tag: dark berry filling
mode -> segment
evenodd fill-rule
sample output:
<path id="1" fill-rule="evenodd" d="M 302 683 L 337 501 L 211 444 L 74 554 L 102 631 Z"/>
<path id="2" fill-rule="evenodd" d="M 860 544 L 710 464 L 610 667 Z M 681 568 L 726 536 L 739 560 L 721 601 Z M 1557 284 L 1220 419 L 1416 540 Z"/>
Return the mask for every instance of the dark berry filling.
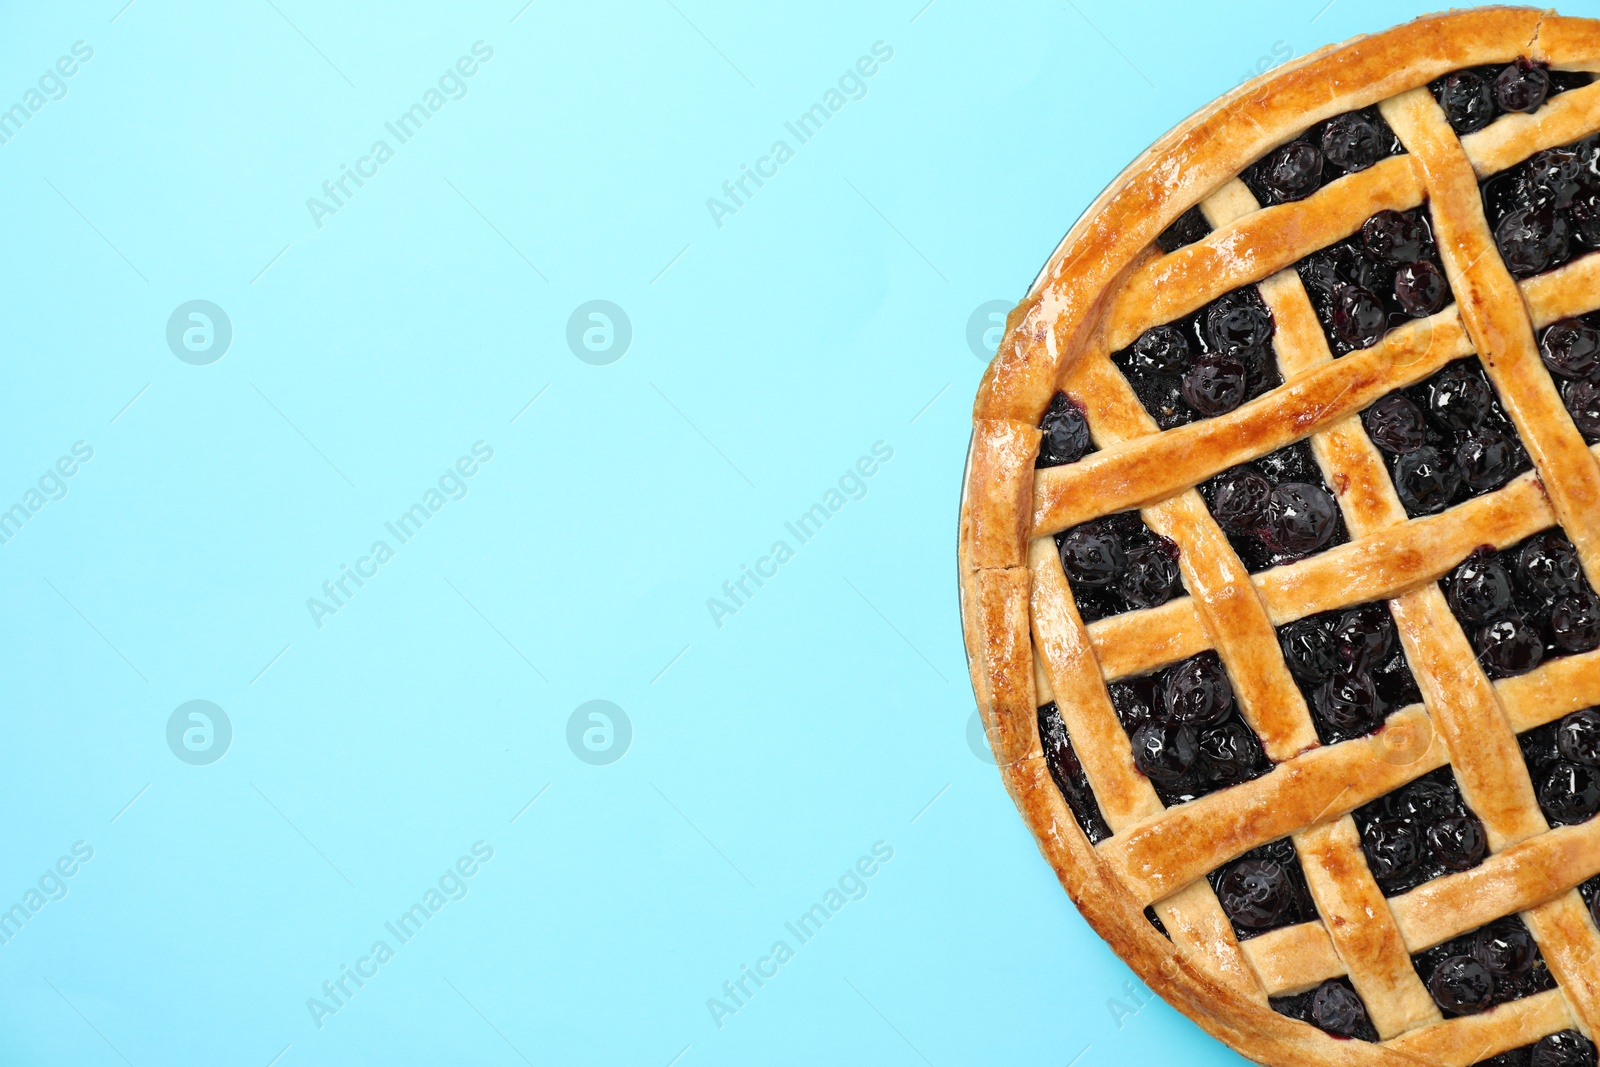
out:
<path id="1" fill-rule="evenodd" d="M 1096 449 L 1091 438 L 1087 418 L 1081 405 L 1063 393 L 1057 391 L 1039 424 L 1042 436 L 1035 467 L 1044 468 L 1074 463 Z"/>
<path id="2" fill-rule="evenodd" d="M 1301 441 L 1256 460 L 1225 471 L 1199 486 L 1201 495 L 1247 569 L 1253 572 L 1299 560 L 1349 540 L 1337 505 L 1306 442 Z"/>
<path id="3" fill-rule="evenodd" d="M 1341 242 L 1307 256 L 1296 265 L 1335 356 L 1371 346 L 1393 328 L 1411 320 L 1432 315 L 1450 304 L 1452 297 L 1424 207 L 1407 212 L 1386 210 L 1366 220 L 1360 231 Z"/>
<path id="4" fill-rule="evenodd" d="M 1112 354 L 1112 360 L 1125 375 L 1145 408 L 1163 430 L 1225 413 L 1282 383 L 1271 344 L 1275 322 L 1253 285 L 1224 295 L 1183 320 L 1150 328 L 1130 346 Z"/>
<path id="5" fill-rule="evenodd" d="M 1433 772 L 1356 810 L 1353 814 L 1369 869 L 1385 895 L 1402 894 L 1435 877 L 1476 867 L 1487 856 L 1487 836 L 1480 820 L 1468 809 L 1448 766 Z"/>
<path id="6" fill-rule="evenodd" d="M 1163 252 L 1170 253 L 1182 247 L 1198 242 L 1211 232 L 1211 227 L 1198 206 L 1189 209 L 1156 238 L 1156 244 Z"/>
<path id="7" fill-rule="evenodd" d="M 1483 667 L 1491 677 L 1506 677 L 1528 671 L 1547 659 L 1600 647 L 1600 602 L 1582 572 L 1575 549 L 1559 528 L 1539 533 L 1499 553 L 1483 546 L 1461 563 L 1442 583 L 1452 610 L 1472 644 Z"/>
<path id="8" fill-rule="evenodd" d="M 1082 766 L 1072 746 L 1069 735 L 1056 704 L 1051 702 L 1038 709 L 1038 724 L 1042 747 L 1050 773 L 1084 833 L 1093 845 L 1112 837 Z"/>
<path id="9" fill-rule="evenodd" d="M 1149 778 L 1165 806 L 1178 804 L 1260 776 L 1271 769 L 1259 741 L 1240 715 L 1229 679 L 1215 652 L 1205 652 L 1153 674 L 1124 679 L 1108 685 L 1111 701 L 1131 741 L 1135 767 Z"/>
<path id="10" fill-rule="evenodd" d="M 1209 873 L 1208 878 L 1239 939 L 1243 940 L 1278 928 L 1316 919 L 1316 914 L 1292 841 L 1284 838 L 1259 846 L 1232 862 Z"/>
<path id="11" fill-rule="evenodd" d="M 1588 708 L 1571 713 L 1557 721 L 1519 735 L 1519 741 L 1541 809 L 1553 825 L 1571 825 L 1586 821 L 1600 811 L 1600 709 Z M 1594 907 L 1593 892 L 1590 888 L 1587 898 Z"/>
<path id="12" fill-rule="evenodd" d="M 1520 918 L 1512 914 L 1411 957 L 1418 974 L 1446 1018 L 1479 1013 L 1495 1006 L 1556 987 L 1530 932 Z"/>
<path id="13" fill-rule="evenodd" d="M 1596 1048 L 1590 1041 L 1574 1030 L 1564 1030 L 1549 1035 L 1535 1043 L 1507 1051 L 1489 1059 L 1480 1061 L 1478 1067 L 1596 1067 Z"/>
<path id="14" fill-rule="evenodd" d="M 1157 914 L 1152 906 L 1145 907 L 1145 917 L 1159 933 L 1171 940 L 1170 934 Z"/>
<path id="15" fill-rule="evenodd" d="M 1536 111 L 1551 96 L 1588 84 L 1593 76 L 1579 72 L 1553 71 L 1522 56 L 1510 64 L 1483 66 L 1456 71 L 1431 82 L 1430 88 L 1454 131 L 1459 134 L 1472 133 L 1485 127 L 1503 114 L 1514 112 L 1529 113 Z"/>
<path id="16" fill-rule="evenodd" d="M 1316 125 L 1294 140 L 1275 149 L 1248 167 L 1241 176 L 1261 204 L 1266 206 L 1299 200 L 1344 175 L 1366 169 L 1384 158 L 1403 153 L 1404 148 L 1375 107 L 1341 114 Z"/>
<path id="17" fill-rule="evenodd" d="M 1083 621 L 1090 622 L 1130 611 L 1157 607 L 1182 592 L 1177 545 L 1147 528 L 1137 511 L 1129 511 L 1084 523 L 1055 535 L 1055 542 Z"/>
<path id="18" fill-rule="evenodd" d="M 1392 618 L 1385 603 L 1377 602 L 1306 617 L 1279 627 L 1277 631 L 1285 662 L 1305 698 L 1321 742 L 1331 744 L 1372 733 L 1395 710 L 1421 701 L 1421 696 L 1398 639 Z"/>
<path id="19" fill-rule="evenodd" d="M 1600 138 L 1592 136 L 1574 144 L 1542 150 L 1521 163 L 1486 180 L 1482 188 L 1486 216 L 1507 267 L 1516 278 L 1526 278 L 1560 266 L 1572 258 L 1600 246 Z"/>
<path id="20" fill-rule="evenodd" d="M 1347 978 L 1340 977 L 1323 982 L 1313 990 L 1292 996 L 1271 998 L 1270 1004 L 1279 1013 L 1314 1025 L 1333 1036 L 1376 1042 L 1378 1035 L 1360 998 Z"/>
<path id="21" fill-rule="evenodd" d="M 1552 324 L 1541 332 L 1539 342 L 1542 361 L 1558 383 L 1563 400 L 1582 436 L 1590 444 L 1600 441 L 1600 313 L 1591 313 L 1582 317 L 1565 319 Z"/>
<path id="22" fill-rule="evenodd" d="M 1383 397 L 1363 413 L 1363 422 L 1372 440 L 1386 455 L 1397 494 L 1409 517 L 1438 513 L 1449 506 L 1501 487 L 1532 466 L 1477 359 L 1470 357 L 1450 364 L 1422 383 Z"/>

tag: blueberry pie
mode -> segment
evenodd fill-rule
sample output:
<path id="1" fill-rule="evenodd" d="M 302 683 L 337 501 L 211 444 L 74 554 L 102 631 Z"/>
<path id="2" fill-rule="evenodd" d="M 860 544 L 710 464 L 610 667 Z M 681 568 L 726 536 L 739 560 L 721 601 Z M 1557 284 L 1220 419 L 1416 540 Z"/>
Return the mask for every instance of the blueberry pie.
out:
<path id="1" fill-rule="evenodd" d="M 1527 9 L 1487 8 L 1436 16 L 1296 59 L 1221 98 L 1159 141 L 1089 207 L 1016 308 L 977 395 L 959 531 L 962 614 L 974 689 L 1004 780 L 1044 854 L 1089 922 L 1154 990 L 1250 1059 L 1271 1064 L 1595 1065 L 1600 1014 L 1600 196 L 1600 23 Z"/>

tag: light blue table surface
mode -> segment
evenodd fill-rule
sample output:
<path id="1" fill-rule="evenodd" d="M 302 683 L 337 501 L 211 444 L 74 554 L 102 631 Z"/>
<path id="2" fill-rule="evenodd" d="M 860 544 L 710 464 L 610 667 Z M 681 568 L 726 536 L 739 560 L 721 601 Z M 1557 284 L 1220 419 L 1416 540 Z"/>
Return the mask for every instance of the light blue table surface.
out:
<path id="1" fill-rule="evenodd" d="M 1257 69 L 1428 8 L 1370 0 L 1196 4 L 1132 2 L 729 5 L 696 0 L 368 5 L 111 1 L 6 7 L 0 35 L 0 189 L 7 205 L 1 287 L 0 576 L 7 625 L 0 653 L 6 771 L 1 780 L 0 1039 L 3 1065 L 623 1064 L 1220 1064 L 1242 1062 L 1146 991 L 1079 918 L 1020 823 L 976 732 L 955 604 L 955 523 L 971 400 L 999 319 L 1079 213 L 1122 166 L 1169 126 Z"/>

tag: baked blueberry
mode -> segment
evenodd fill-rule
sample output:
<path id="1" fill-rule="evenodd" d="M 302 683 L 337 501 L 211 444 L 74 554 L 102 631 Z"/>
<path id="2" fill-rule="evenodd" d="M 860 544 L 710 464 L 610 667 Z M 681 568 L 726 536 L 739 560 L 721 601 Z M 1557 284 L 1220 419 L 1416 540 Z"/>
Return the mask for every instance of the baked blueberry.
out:
<path id="1" fill-rule="evenodd" d="M 1540 352 L 1542 360 L 1551 373 L 1566 379 L 1594 379 L 1600 375 L 1600 330 L 1580 319 L 1570 318 L 1558 321 L 1547 328 L 1540 339 Z"/>
<path id="2" fill-rule="evenodd" d="M 1485 967 L 1470 956 L 1456 956 L 1445 959 L 1436 966 L 1427 984 L 1430 994 L 1442 1010 L 1455 1015 L 1475 1014 L 1489 1007 L 1494 996 L 1495 986 L 1493 977 Z"/>
<path id="3" fill-rule="evenodd" d="M 1362 244 L 1366 253 L 1378 262 L 1393 266 L 1421 261 L 1431 241 L 1427 227 L 1414 215 L 1392 210 L 1384 210 L 1366 220 L 1361 229 Z"/>
<path id="4" fill-rule="evenodd" d="M 1059 551 L 1066 573 L 1073 584 L 1095 589 L 1109 586 L 1119 578 L 1127 566 L 1127 557 L 1119 539 L 1108 525 L 1101 520 L 1083 524 L 1068 531 L 1059 541 Z"/>
<path id="5" fill-rule="evenodd" d="M 1521 468 L 1522 455 L 1519 445 L 1506 434 L 1494 429 L 1478 429 L 1464 437 L 1457 449 L 1456 462 L 1464 483 L 1475 492 L 1488 492 L 1505 485 Z"/>
<path id="6" fill-rule="evenodd" d="M 1341 672 L 1334 674 L 1317 689 L 1313 699 L 1315 713 L 1338 734 L 1346 736 L 1361 736 L 1377 728 L 1383 717 L 1383 710 L 1370 675 L 1362 672 Z"/>
<path id="7" fill-rule="evenodd" d="M 1545 101 L 1550 91 L 1550 79 L 1545 70 L 1520 56 L 1515 62 L 1508 66 L 1496 77 L 1493 88 L 1495 100 L 1502 111 L 1530 113 L 1537 110 Z"/>
<path id="8" fill-rule="evenodd" d="M 1292 905 L 1293 890 L 1282 866 L 1274 861 L 1262 859 L 1245 859 L 1234 864 L 1221 879 L 1217 893 L 1224 910 L 1234 923 L 1249 930 L 1262 930 L 1272 927 Z"/>
<path id="9" fill-rule="evenodd" d="M 1523 923 L 1516 919 L 1502 919 L 1486 925 L 1475 933 L 1470 951 L 1472 956 L 1492 975 L 1518 976 L 1526 972 L 1538 957 L 1538 950 L 1531 935 Z"/>
<path id="10" fill-rule="evenodd" d="M 1405 313 L 1413 317 L 1422 317 L 1431 315 L 1443 309 L 1449 299 L 1450 289 L 1443 272 L 1426 260 L 1402 264 L 1396 271 L 1394 286 L 1395 298 Z"/>
<path id="11" fill-rule="evenodd" d="M 1463 871 L 1475 866 L 1487 855 L 1487 839 L 1481 823 L 1471 815 L 1447 816 L 1429 827 L 1425 833 L 1430 852 L 1440 865 L 1451 871 Z"/>
<path id="12" fill-rule="evenodd" d="M 1569 228 L 1566 218 L 1551 204 L 1535 204 L 1508 212 L 1495 228 L 1496 243 L 1508 268 L 1515 277 L 1522 278 L 1533 276 L 1559 264 L 1567 258 L 1569 246 Z"/>
<path id="13" fill-rule="evenodd" d="M 1529 1060 L 1529 1067 L 1596 1067 L 1596 1046 L 1589 1040 L 1574 1030 L 1565 1030 L 1546 1036 L 1534 1045 Z"/>
<path id="14" fill-rule="evenodd" d="M 1568 207 L 1582 187 L 1584 161 L 1573 147 L 1557 147 L 1540 151 L 1528 159 L 1517 171 L 1518 192 L 1525 203 L 1552 206 L 1559 209 Z"/>
<path id="15" fill-rule="evenodd" d="M 1259 742 L 1243 723 L 1235 719 L 1200 731 L 1198 741 L 1201 765 L 1209 781 L 1219 788 L 1248 780 L 1264 758 Z"/>
<path id="16" fill-rule="evenodd" d="M 1538 785 L 1538 799 L 1541 807 L 1551 822 L 1561 825 L 1570 825 L 1585 821 L 1600 810 L 1600 773 L 1591 767 L 1562 760 L 1552 764 Z"/>
<path id="17" fill-rule="evenodd" d="M 1563 401 L 1580 432 L 1590 444 L 1600 440 L 1600 384 L 1586 380 L 1563 382 L 1561 388 Z"/>
<path id="18" fill-rule="evenodd" d="M 1365 348 L 1376 342 L 1387 331 L 1387 314 L 1382 302 L 1375 293 L 1358 285 L 1341 285 L 1333 293 L 1330 317 L 1332 329 L 1338 338 L 1353 349 Z"/>
<path id="19" fill-rule="evenodd" d="M 1130 609 L 1137 610 L 1156 607 L 1170 600 L 1179 585 L 1179 573 L 1176 562 L 1167 546 L 1155 541 L 1135 545 L 1127 549 L 1125 569 L 1117 581 L 1117 587 Z"/>
<path id="20" fill-rule="evenodd" d="M 1333 646 L 1338 660 L 1346 670 L 1366 672 L 1389 659 L 1395 642 L 1395 629 L 1393 620 L 1386 606 L 1380 603 L 1372 603 L 1351 609 L 1344 613 L 1334 631 Z"/>
<path id="21" fill-rule="evenodd" d="M 1447 457 L 1430 444 L 1397 458 L 1394 473 L 1395 487 L 1402 503 L 1410 515 L 1424 515 L 1440 512 L 1451 504 L 1460 487 L 1460 474 L 1452 457 Z"/>
<path id="22" fill-rule="evenodd" d="M 1592 767 L 1600 767 L 1600 709 L 1589 708 L 1572 713 L 1560 720 L 1556 734 L 1557 748 L 1563 758 L 1574 763 Z"/>
<path id="23" fill-rule="evenodd" d="M 1592 249 L 1600 246 L 1600 192 L 1585 189 L 1581 191 L 1575 196 L 1569 209 L 1569 215 L 1571 222 L 1571 238 L 1584 247 Z"/>
<path id="24" fill-rule="evenodd" d="M 1555 531 L 1547 531 L 1529 538 L 1516 552 L 1515 563 L 1518 581 L 1535 594 L 1548 601 L 1585 590 L 1587 586 L 1575 548 L 1565 536 Z"/>
<path id="25" fill-rule="evenodd" d="M 1354 1036 L 1363 1023 L 1368 1021 L 1364 1006 L 1354 991 L 1337 982 L 1327 980 L 1317 988 L 1311 1004 L 1311 1021 L 1322 1030 L 1335 1036 L 1347 1038 Z"/>
<path id="26" fill-rule="evenodd" d="M 1489 83 L 1475 71 L 1468 70 L 1455 72 L 1434 82 L 1432 88 L 1452 128 L 1459 134 L 1471 133 L 1488 125 L 1495 116 L 1495 104 Z"/>
<path id="27" fill-rule="evenodd" d="M 1271 195 L 1274 202 L 1281 203 L 1299 200 L 1313 192 L 1320 184 L 1323 167 L 1322 151 L 1309 141 L 1297 140 L 1277 148 L 1262 161 L 1257 172 L 1258 179 Z"/>
<path id="28" fill-rule="evenodd" d="M 1480 661 L 1491 677 L 1506 677 L 1526 672 L 1537 666 L 1542 661 L 1544 653 L 1543 643 L 1537 630 L 1522 618 L 1512 615 L 1492 622 L 1478 629 L 1472 640 Z"/>
<path id="29" fill-rule="evenodd" d="M 1215 726 L 1228 716 L 1234 706 L 1234 695 L 1227 675 L 1216 653 L 1203 653 L 1181 663 L 1168 674 L 1164 690 L 1165 704 L 1168 714 L 1179 721 L 1196 727 Z"/>
<path id="30" fill-rule="evenodd" d="M 1198 207 L 1192 207 L 1157 237 L 1156 242 L 1163 252 L 1171 253 L 1181 247 L 1194 243 L 1204 238 L 1210 232 L 1211 227 Z"/>
<path id="31" fill-rule="evenodd" d="M 1426 427 L 1421 409 L 1404 395 L 1396 393 L 1380 399 L 1363 413 L 1363 421 L 1369 435 L 1376 445 L 1390 454 L 1400 455 L 1416 451 L 1424 444 Z"/>
<path id="32" fill-rule="evenodd" d="M 1554 644 L 1561 650 L 1567 652 L 1581 652 L 1600 647 L 1600 597 L 1586 589 L 1577 593 L 1555 598 L 1550 607 L 1549 627 Z"/>
<path id="33" fill-rule="evenodd" d="M 1319 141 L 1325 159 L 1350 174 L 1372 166 L 1387 153 L 1392 134 L 1362 112 L 1349 112 L 1330 119 L 1323 127 Z"/>
<path id="34" fill-rule="evenodd" d="M 1152 327 L 1141 334 L 1132 347 L 1132 366 L 1141 372 L 1171 375 L 1181 374 L 1192 362 L 1192 351 L 1188 340 L 1179 328 L 1170 324 Z"/>
<path id="35" fill-rule="evenodd" d="M 1447 598 L 1453 612 L 1465 622 L 1477 624 L 1486 623 L 1507 613 L 1513 606 L 1513 592 L 1511 578 L 1503 563 L 1494 556 L 1475 555 L 1458 565 L 1449 580 Z"/>
<path id="36" fill-rule="evenodd" d="M 1296 556 L 1309 554 L 1327 545 L 1335 533 L 1338 523 L 1337 507 L 1330 493 L 1316 486 L 1299 482 L 1289 482 L 1274 486 L 1268 500 L 1266 521 L 1267 541 L 1280 552 Z"/>
<path id="37" fill-rule="evenodd" d="M 1234 353 L 1266 344 L 1272 336 L 1273 322 L 1271 315 L 1252 288 L 1227 295 L 1211 303 L 1203 313 L 1204 335 L 1210 349 L 1217 352 Z"/>
<path id="38" fill-rule="evenodd" d="M 1197 738 L 1191 726 L 1175 720 L 1166 719 L 1144 723 L 1132 735 L 1133 756 L 1136 769 L 1154 781 L 1173 782 L 1183 777 L 1195 761 L 1198 754 Z"/>
<path id="39" fill-rule="evenodd" d="M 1266 526 L 1268 503 L 1273 487 L 1264 475 L 1249 467 L 1237 467 L 1224 472 L 1216 480 L 1211 509 L 1219 524 L 1226 532 L 1239 535 L 1256 534 Z"/>
<path id="40" fill-rule="evenodd" d="M 1410 821 L 1391 816 L 1375 819 L 1362 831 L 1363 848 L 1373 876 L 1381 884 L 1402 878 L 1413 870 L 1420 860 L 1422 847 L 1417 829 Z"/>
<path id="41" fill-rule="evenodd" d="M 1315 685 L 1327 679 L 1338 665 L 1329 614 L 1304 618 L 1288 624 L 1279 630 L 1280 645 L 1291 673 L 1300 683 Z"/>
<path id="42" fill-rule="evenodd" d="M 1225 353 L 1209 353 L 1197 359 L 1182 378 L 1182 394 L 1186 403 L 1202 417 L 1210 417 L 1234 410 L 1244 400 L 1247 386 L 1245 367 L 1240 361 Z"/>
<path id="43" fill-rule="evenodd" d="M 1081 407 L 1065 394 L 1057 392 L 1039 425 L 1042 433 L 1037 466 L 1046 467 L 1073 463 L 1080 459 L 1092 449 L 1087 419 Z"/>
<path id="44" fill-rule="evenodd" d="M 1497 406 L 1494 392 L 1485 377 L 1465 360 L 1450 365 L 1429 381 L 1427 386 L 1429 413 L 1444 426 L 1459 432 L 1467 432 L 1483 424 Z"/>

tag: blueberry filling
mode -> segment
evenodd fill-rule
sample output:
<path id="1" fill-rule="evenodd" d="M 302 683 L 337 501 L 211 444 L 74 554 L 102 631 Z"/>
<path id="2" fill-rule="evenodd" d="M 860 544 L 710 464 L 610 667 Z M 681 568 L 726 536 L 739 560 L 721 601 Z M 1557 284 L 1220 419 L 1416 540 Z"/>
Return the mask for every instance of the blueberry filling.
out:
<path id="1" fill-rule="evenodd" d="M 1476 867 L 1487 856 L 1487 837 L 1481 822 L 1467 807 L 1448 766 L 1435 771 L 1353 812 L 1369 869 L 1386 897 L 1407 892 L 1430 879 Z"/>
<path id="2" fill-rule="evenodd" d="M 1313 253 L 1296 264 L 1335 356 L 1371 346 L 1393 328 L 1411 320 L 1435 314 L 1449 304 L 1453 296 L 1435 245 L 1426 209 L 1420 208 L 1407 212 L 1387 210 L 1370 217 L 1356 234 L 1334 245 Z"/>
<path id="3" fill-rule="evenodd" d="M 1163 252 L 1170 253 L 1182 247 L 1198 242 L 1211 232 L 1211 228 L 1198 206 L 1189 209 L 1156 238 L 1156 244 Z"/>
<path id="4" fill-rule="evenodd" d="M 1395 710 L 1421 701 L 1420 693 L 1408 665 L 1387 606 L 1381 601 L 1306 617 L 1279 627 L 1277 633 L 1285 662 L 1305 698 L 1320 740 L 1327 745 L 1372 733 Z"/>
<path id="5" fill-rule="evenodd" d="M 1582 572 L 1575 549 L 1559 528 L 1539 533 L 1499 553 L 1483 546 L 1461 563 L 1442 583 L 1451 609 L 1472 644 L 1480 663 L 1491 677 L 1505 677 L 1525 672 L 1554 657 L 1600 647 L 1600 602 Z"/>
<path id="6" fill-rule="evenodd" d="M 1377 109 L 1373 107 L 1335 116 L 1309 129 L 1298 138 L 1275 149 L 1248 167 L 1241 176 L 1258 201 L 1265 206 L 1299 200 L 1344 175 L 1366 169 L 1382 159 L 1403 153 L 1404 149 Z"/>
<path id="7" fill-rule="evenodd" d="M 1480 1062 L 1478 1067 L 1596 1067 L 1596 1048 L 1590 1041 L 1574 1030 L 1563 1030 L 1546 1036 L 1536 1043 L 1519 1047 Z"/>
<path id="8" fill-rule="evenodd" d="M 1211 872 L 1208 878 L 1239 939 L 1243 940 L 1278 928 L 1316 919 L 1316 913 L 1293 845 L 1289 839 L 1282 838 L 1251 850 L 1238 859 Z"/>
<path id="9" fill-rule="evenodd" d="M 1253 285 L 1226 294 L 1184 319 L 1147 329 L 1132 345 L 1112 354 L 1112 360 L 1125 375 L 1144 407 L 1163 431 L 1226 412 L 1282 383 L 1271 344 L 1275 322 Z"/>
<path id="10" fill-rule="evenodd" d="M 1314 1025 L 1333 1036 L 1376 1042 L 1378 1035 L 1367 1014 L 1364 1004 L 1347 978 L 1341 977 L 1325 981 L 1314 989 L 1297 995 L 1271 998 L 1270 1005 L 1279 1013 Z"/>
<path id="11" fill-rule="evenodd" d="M 1412 956 L 1413 966 L 1446 1018 L 1479 1013 L 1501 1004 L 1556 987 L 1532 935 L 1519 917 L 1511 915 Z"/>
<path id="12" fill-rule="evenodd" d="M 1565 319 L 1552 324 L 1542 331 L 1539 340 L 1541 360 L 1558 383 L 1563 401 L 1584 439 L 1591 444 L 1600 441 L 1600 313 L 1591 313 L 1582 317 Z"/>
<path id="13" fill-rule="evenodd" d="M 1131 741 L 1135 767 L 1149 778 L 1162 802 L 1169 807 L 1257 777 L 1271 769 L 1259 741 L 1241 717 L 1229 679 L 1216 653 L 1207 651 L 1154 674 L 1123 679 L 1107 686 L 1114 708 Z"/>
<path id="14" fill-rule="evenodd" d="M 1158 607 L 1183 591 L 1178 564 L 1179 550 L 1175 543 L 1149 530 L 1136 511 L 1129 511 L 1084 523 L 1055 535 L 1056 545 L 1082 619 L 1087 623 L 1129 611 Z"/>
<path id="15" fill-rule="evenodd" d="M 1592 136 L 1572 144 L 1543 150 L 1521 163 L 1486 180 L 1482 187 L 1485 212 L 1505 264 L 1516 278 L 1526 278 L 1560 266 L 1573 257 L 1600 246 L 1600 138 Z"/>
<path id="16" fill-rule="evenodd" d="M 1145 917 L 1160 934 L 1171 941 L 1171 936 L 1152 906 L 1147 906 L 1145 910 Z"/>
<path id="17" fill-rule="evenodd" d="M 1066 728 L 1056 704 L 1051 702 L 1038 709 L 1038 724 L 1042 747 L 1050 773 L 1084 833 L 1093 845 L 1112 837 L 1082 766 L 1073 748 Z"/>
<path id="18" fill-rule="evenodd" d="M 1600 708 L 1588 708 L 1571 713 L 1557 721 L 1519 735 L 1519 742 L 1542 811 L 1552 825 L 1571 825 L 1586 821 L 1600 811 Z M 1591 890 L 1588 898 L 1593 908 L 1594 901 Z"/>
<path id="19" fill-rule="evenodd" d="M 1371 439 L 1386 455 L 1397 494 L 1408 515 L 1413 518 L 1439 512 L 1454 504 L 1501 487 L 1532 466 L 1477 359 L 1470 357 L 1450 364 L 1422 383 L 1383 397 L 1363 413 L 1363 422 Z"/>
<path id="20" fill-rule="evenodd" d="M 1076 462 L 1085 455 L 1096 450 L 1091 438 L 1087 418 L 1081 405 L 1063 393 L 1057 391 L 1039 424 L 1042 436 L 1035 467 L 1042 468 L 1064 465 Z"/>
<path id="21" fill-rule="evenodd" d="M 1551 96 L 1588 84 L 1593 76 L 1579 72 L 1553 71 L 1522 56 L 1510 64 L 1483 66 L 1456 71 L 1435 80 L 1429 86 L 1454 131 L 1459 134 L 1472 133 L 1485 127 L 1505 113 L 1533 113 Z"/>
<path id="22" fill-rule="evenodd" d="M 1249 463 L 1230 468 L 1199 486 L 1203 499 L 1249 572 L 1254 572 L 1302 559 L 1348 540 L 1337 504 L 1313 458 L 1309 445 L 1303 440 Z"/>

